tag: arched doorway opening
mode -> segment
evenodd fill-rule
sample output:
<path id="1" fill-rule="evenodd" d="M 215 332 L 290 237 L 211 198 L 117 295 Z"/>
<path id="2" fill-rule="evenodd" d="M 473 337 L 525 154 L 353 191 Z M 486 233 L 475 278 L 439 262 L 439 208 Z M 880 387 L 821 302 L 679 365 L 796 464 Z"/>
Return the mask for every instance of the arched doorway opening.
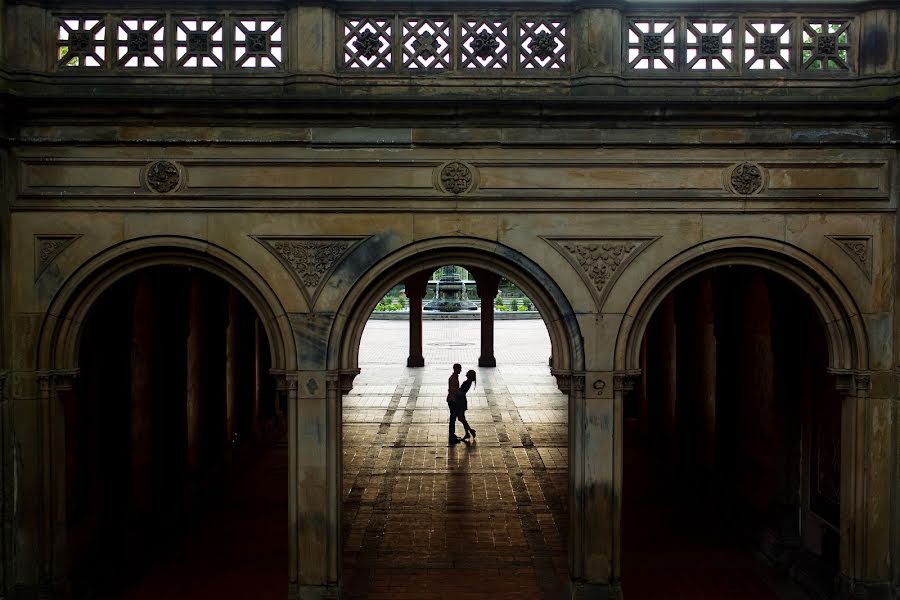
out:
<path id="1" fill-rule="evenodd" d="M 344 372 L 361 369 L 351 392 L 343 394 L 343 487 L 341 493 L 343 592 L 359 598 L 385 589 L 417 591 L 426 585 L 466 594 L 476 589 L 492 594 L 526 593 L 538 597 L 559 597 L 568 583 L 572 554 L 567 552 L 572 480 L 569 470 L 571 400 L 560 391 L 547 363 L 552 352 L 553 374 L 564 377 L 582 367 L 581 340 L 569 303 L 548 277 L 522 257 L 501 256 L 495 245 L 484 252 L 476 240 L 446 240 L 405 251 L 377 266 L 349 296 L 340 355 L 334 357 Z M 373 346 L 385 344 L 388 326 L 368 319 L 383 297 L 398 282 L 411 282 L 447 265 L 457 265 L 474 274 L 474 281 L 505 277 L 521 288 L 541 318 L 519 332 L 500 324 L 516 322 L 496 319 L 495 291 L 478 290 L 481 312 L 474 321 L 425 320 L 419 334 L 424 367 L 417 367 L 415 343 L 410 344 L 410 315 L 394 333 L 402 336 L 378 355 Z M 477 371 L 478 385 L 469 395 L 469 424 L 479 432 L 468 445 L 448 443 L 447 386 L 453 362 L 463 363 L 462 382 L 469 367 Z M 490 306 L 492 353 L 485 361 L 484 305 Z M 522 352 L 517 364 L 512 346 L 522 336 L 533 336 L 531 352 Z M 521 573 L 517 579 L 507 576 L 511 564 Z M 426 303 L 436 293 L 422 288 Z M 379 380 L 379 369 L 388 379 Z"/>
<path id="2" fill-rule="evenodd" d="M 685 594 L 698 598 L 738 592 L 749 598 L 778 598 L 788 584 L 753 556 L 757 553 L 793 574 L 816 593 L 829 592 L 840 563 L 841 399 L 829 368 L 827 334 L 819 312 L 798 288 L 783 277 L 753 266 L 712 267 L 683 281 L 663 298 L 645 330 L 640 351 L 641 376 L 624 406 L 623 589 L 628 598 L 647 598 Z"/>
<path id="3" fill-rule="evenodd" d="M 242 582 L 241 572 L 250 576 L 255 590 L 283 591 L 286 556 L 286 450 L 269 448 L 282 433 L 284 408 L 269 374 L 271 359 L 266 333 L 253 307 L 236 288 L 209 272 L 177 266 L 154 266 L 125 276 L 100 295 L 88 313 L 82 329 L 79 357 L 79 376 L 71 394 L 65 396 L 66 518 L 71 580 L 74 594 L 132 598 L 158 597 L 201 590 L 234 594 Z"/>
<path id="4" fill-rule="evenodd" d="M 43 395 L 41 429 L 48 443 L 43 471 L 48 477 L 39 506 L 50 515 L 42 546 L 49 571 L 73 597 L 171 597 L 238 589 L 252 580 L 241 576 L 252 572 L 256 587 L 270 585 L 273 596 L 283 593 L 286 557 L 287 451 L 277 443 L 284 430 L 285 395 L 275 376 L 295 354 L 276 297 L 251 268 L 225 251 L 207 243 L 181 238 L 146 238 L 110 248 L 79 268 L 63 285 L 49 308 L 38 351 Z"/>

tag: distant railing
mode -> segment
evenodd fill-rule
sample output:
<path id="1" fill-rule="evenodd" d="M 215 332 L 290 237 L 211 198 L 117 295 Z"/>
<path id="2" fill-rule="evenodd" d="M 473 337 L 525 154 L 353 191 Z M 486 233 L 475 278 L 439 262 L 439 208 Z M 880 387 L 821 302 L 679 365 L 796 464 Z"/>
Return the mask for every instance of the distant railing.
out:
<path id="1" fill-rule="evenodd" d="M 515 12 L 449 12 L 335 15 L 335 70 L 343 74 L 395 75 L 570 76 L 576 71 L 573 27 L 576 15 Z M 840 77 L 857 73 L 858 17 L 851 15 L 804 16 L 793 14 L 744 15 L 713 13 L 705 15 L 624 15 L 621 25 L 621 75 L 646 76 Z M 64 72 L 107 71 L 126 72 L 235 72 L 287 70 L 286 18 L 284 14 L 198 14 L 129 12 L 98 14 L 58 14 L 54 16 L 55 69 Z M 581 37 L 593 46 L 620 42 L 591 30 L 596 41 Z"/>

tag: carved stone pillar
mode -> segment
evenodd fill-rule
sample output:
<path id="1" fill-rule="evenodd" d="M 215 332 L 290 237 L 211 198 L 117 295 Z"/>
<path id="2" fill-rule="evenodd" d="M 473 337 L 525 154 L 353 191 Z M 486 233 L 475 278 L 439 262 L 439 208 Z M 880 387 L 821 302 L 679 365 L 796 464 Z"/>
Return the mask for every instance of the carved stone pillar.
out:
<path id="1" fill-rule="evenodd" d="M 613 425 L 613 430 L 610 435 L 613 439 L 612 443 L 613 457 L 611 520 L 612 544 L 610 572 L 610 582 L 617 591 L 622 575 L 622 517 L 623 495 L 623 469 L 624 427 L 623 418 L 625 402 L 638 384 L 640 375 L 640 371 L 623 371 L 613 374 L 613 417 L 611 421 Z"/>
<path id="2" fill-rule="evenodd" d="M 162 375 L 157 369 L 159 328 L 158 302 L 150 276 L 145 272 L 138 276 L 134 300 L 131 354 L 131 392 L 130 397 L 131 449 L 131 493 L 133 509 L 139 513 L 149 510 L 154 483 L 151 473 L 154 458 L 153 451 L 153 411 L 159 400 L 157 396 L 157 383 Z"/>
<path id="3" fill-rule="evenodd" d="M 236 424 L 235 409 L 237 392 L 238 368 L 239 306 L 239 292 L 233 287 L 229 286 L 227 304 L 227 320 L 225 358 L 225 418 L 223 436 L 223 445 L 227 452 L 236 433 Z"/>
<path id="4" fill-rule="evenodd" d="M 424 367 L 423 346 L 423 300 L 427 292 L 427 286 L 430 274 L 424 272 L 409 277 L 404 281 L 405 293 L 409 300 L 409 355 L 407 361 L 407 367 L 419 368 Z"/>
<path id="5" fill-rule="evenodd" d="M 292 594 L 302 597 L 327 597 L 336 587 L 339 562 L 340 526 L 340 413 L 340 376 L 336 373 L 321 371 L 300 371 L 279 375 L 280 388 L 287 390 L 289 458 L 289 509 L 290 577 Z"/>
<path id="6" fill-rule="evenodd" d="M 494 302 L 499 290 L 500 276 L 489 271 L 479 269 L 470 271 L 475 275 L 477 292 L 481 302 L 481 352 L 478 363 L 478 367 L 496 367 L 496 360 L 494 354 Z"/>

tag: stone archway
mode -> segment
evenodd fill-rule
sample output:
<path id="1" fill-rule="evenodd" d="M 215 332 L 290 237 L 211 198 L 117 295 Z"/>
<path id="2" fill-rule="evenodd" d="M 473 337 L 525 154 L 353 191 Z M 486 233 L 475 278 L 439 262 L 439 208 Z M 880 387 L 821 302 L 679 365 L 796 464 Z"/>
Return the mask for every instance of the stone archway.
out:
<path id="1" fill-rule="evenodd" d="M 520 253 L 499 244 L 480 239 L 455 237 L 433 239 L 406 247 L 383 259 L 371 268 L 356 282 L 343 301 L 330 334 L 328 350 L 328 369 L 335 379 L 334 403 L 338 410 L 331 418 L 333 423 L 332 432 L 336 447 L 328 449 L 328 455 L 334 457 L 328 474 L 336 478 L 342 474 L 340 442 L 340 391 L 349 391 L 353 377 L 359 370 L 359 345 L 368 316 L 382 296 L 399 280 L 449 264 L 453 264 L 500 273 L 521 288 L 534 303 L 547 326 L 553 353 L 552 369 L 561 390 L 568 395 L 569 431 L 569 481 L 568 488 L 570 521 L 569 570 L 573 578 L 579 579 L 583 572 L 581 538 L 583 516 L 581 512 L 583 504 L 578 495 L 582 489 L 581 428 L 577 425 L 582 415 L 584 355 L 583 342 L 576 315 L 564 293 L 541 267 Z M 334 517 L 333 539 L 340 540 L 340 523 L 341 501 L 339 490 L 331 486 L 329 495 L 330 509 Z M 330 550 L 334 573 L 338 573 L 341 554 L 337 543 Z"/>
<path id="2" fill-rule="evenodd" d="M 38 380 L 40 385 L 39 434 L 46 444 L 41 465 L 43 483 L 39 503 L 42 521 L 50 525 L 42 531 L 43 564 L 47 565 L 47 577 L 53 581 L 64 581 L 69 567 L 67 538 L 65 411 L 60 397 L 71 389 L 79 373 L 79 350 L 84 327 L 95 303 L 111 287 L 128 276 L 153 267 L 189 267 L 214 275 L 242 295 L 259 317 L 268 342 L 273 376 L 291 369 L 296 361 L 295 341 L 280 301 L 260 275 L 238 257 L 224 249 L 201 240 L 170 236 L 159 236 L 133 240 L 111 247 L 84 264 L 65 282 L 52 301 L 41 329 L 37 350 Z"/>
<path id="3" fill-rule="evenodd" d="M 859 309 L 850 294 L 829 268 L 812 256 L 793 246 L 760 238 L 731 238 L 711 241 L 691 248 L 671 259 L 655 271 L 642 285 L 631 301 L 616 340 L 615 361 L 618 384 L 615 399 L 618 415 L 617 430 L 622 431 L 622 416 L 625 398 L 633 389 L 637 378 L 641 373 L 641 347 L 651 319 L 664 300 L 677 288 L 690 279 L 719 267 L 750 267 L 778 275 L 807 299 L 820 318 L 827 346 L 827 368 L 835 377 L 836 386 L 841 398 L 841 413 L 844 424 L 841 434 L 840 511 L 840 577 L 850 589 L 864 577 L 864 559 L 860 554 L 865 542 L 866 501 L 859 492 L 864 488 L 865 438 L 864 432 L 870 381 L 867 332 Z M 621 436 L 616 444 L 614 485 L 620 501 L 613 514 L 615 554 L 622 557 L 621 517 L 623 504 L 629 500 L 622 497 L 623 478 L 622 473 L 623 442 Z M 621 558 L 615 562 L 615 579 L 621 579 Z"/>

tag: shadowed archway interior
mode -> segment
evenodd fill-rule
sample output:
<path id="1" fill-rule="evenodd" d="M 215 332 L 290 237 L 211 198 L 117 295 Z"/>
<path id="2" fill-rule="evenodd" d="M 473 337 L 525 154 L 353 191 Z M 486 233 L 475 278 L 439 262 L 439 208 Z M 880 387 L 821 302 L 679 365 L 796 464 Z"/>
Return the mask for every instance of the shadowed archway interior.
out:
<path id="1" fill-rule="evenodd" d="M 828 342 L 819 311 L 793 283 L 764 269 L 748 266 L 724 266 L 707 270 L 686 279 L 660 301 L 645 331 L 639 353 L 641 376 L 624 405 L 623 589 L 628 598 L 701 597 L 713 590 L 724 597 L 753 599 L 790 597 L 795 584 L 770 566 L 775 565 L 816 596 L 829 595 L 840 566 L 841 496 L 841 398 L 829 373 Z"/>

